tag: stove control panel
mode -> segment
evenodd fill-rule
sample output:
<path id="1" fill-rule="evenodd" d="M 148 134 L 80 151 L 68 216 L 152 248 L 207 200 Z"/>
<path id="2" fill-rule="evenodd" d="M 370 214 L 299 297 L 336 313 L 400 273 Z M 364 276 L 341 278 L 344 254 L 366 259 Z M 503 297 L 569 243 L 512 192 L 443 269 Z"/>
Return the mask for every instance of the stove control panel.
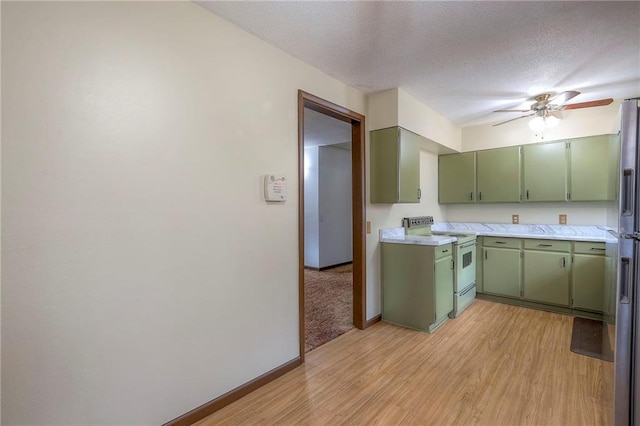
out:
<path id="1" fill-rule="evenodd" d="M 411 217 L 403 219 L 403 227 L 407 228 L 416 227 L 420 227 L 433 225 L 434 221 L 432 216 L 423 216 L 419 217 Z"/>

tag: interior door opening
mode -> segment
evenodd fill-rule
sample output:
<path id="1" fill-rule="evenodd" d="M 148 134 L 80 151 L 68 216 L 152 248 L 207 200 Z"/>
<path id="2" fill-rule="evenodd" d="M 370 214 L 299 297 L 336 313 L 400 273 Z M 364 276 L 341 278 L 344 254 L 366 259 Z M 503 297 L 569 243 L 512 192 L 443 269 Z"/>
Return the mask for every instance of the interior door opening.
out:
<path id="1" fill-rule="evenodd" d="M 303 360 L 305 352 L 353 327 L 363 329 L 366 324 L 365 300 L 364 139 L 364 116 L 348 110 L 299 90 L 298 116 L 299 120 L 299 275 L 300 355 Z M 307 335 L 308 330 L 317 335 Z"/>

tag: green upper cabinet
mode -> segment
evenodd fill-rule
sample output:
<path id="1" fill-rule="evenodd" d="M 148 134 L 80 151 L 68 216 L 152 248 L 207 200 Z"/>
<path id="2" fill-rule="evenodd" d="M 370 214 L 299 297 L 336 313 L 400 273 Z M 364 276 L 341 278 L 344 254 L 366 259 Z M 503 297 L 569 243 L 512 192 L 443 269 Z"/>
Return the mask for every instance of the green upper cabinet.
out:
<path id="1" fill-rule="evenodd" d="M 555 143 L 533 144 L 523 146 L 522 155 L 523 177 L 523 201 L 567 201 L 567 144 L 564 142 L 553 142 Z"/>
<path id="2" fill-rule="evenodd" d="M 399 127 L 370 131 L 370 199 L 372 203 L 420 203 L 420 198 L 420 143 L 422 138 L 418 135 Z"/>
<path id="3" fill-rule="evenodd" d="M 481 151 L 477 151 L 477 203 L 483 203 L 514 202 L 520 202 L 521 186 L 520 153 L 520 146 Z"/>
<path id="4" fill-rule="evenodd" d="M 599 201 L 614 200 L 616 195 L 617 159 L 618 155 L 616 137 L 612 135 L 602 135 L 589 137 L 573 139 L 569 142 L 570 150 L 570 201 Z"/>
<path id="5" fill-rule="evenodd" d="M 459 154 L 440 155 L 438 158 L 439 163 L 438 170 L 438 191 L 440 204 L 467 203 L 474 203 L 476 200 L 476 152 L 468 152 Z"/>

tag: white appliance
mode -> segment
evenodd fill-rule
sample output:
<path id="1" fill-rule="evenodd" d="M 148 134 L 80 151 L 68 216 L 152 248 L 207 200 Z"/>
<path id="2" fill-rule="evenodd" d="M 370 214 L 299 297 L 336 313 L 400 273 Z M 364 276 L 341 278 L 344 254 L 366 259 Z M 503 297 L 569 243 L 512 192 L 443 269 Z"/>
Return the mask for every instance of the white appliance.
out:
<path id="1" fill-rule="evenodd" d="M 476 236 L 474 235 L 451 233 L 442 233 L 434 232 L 434 234 L 454 236 L 458 240 L 453 244 L 454 274 L 454 310 L 448 315 L 452 318 L 456 318 L 475 301 L 476 295 Z"/>
<path id="2" fill-rule="evenodd" d="M 421 235 L 446 235 L 455 237 L 457 241 L 453 243 L 454 279 L 453 287 L 454 291 L 453 311 L 448 316 L 452 318 L 456 318 L 475 301 L 476 295 L 476 236 L 460 233 L 432 232 L 430 227 L 433 223 L 433 217 L 429 216 L 422 217 L 404 218 L 403 225 L 406 234 Z"/>

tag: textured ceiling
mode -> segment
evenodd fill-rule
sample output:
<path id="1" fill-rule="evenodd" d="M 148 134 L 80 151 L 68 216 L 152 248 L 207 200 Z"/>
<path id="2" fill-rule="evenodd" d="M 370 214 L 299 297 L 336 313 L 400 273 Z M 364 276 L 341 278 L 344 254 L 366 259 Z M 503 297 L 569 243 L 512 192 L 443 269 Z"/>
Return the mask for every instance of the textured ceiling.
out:
<path id="1" fill-rule="evenodd" d="M 350 146 L 351 138 L 351 124 L 307 108 L 304 108 L 304 147 L 341 144 L 347 142 Z"/>
<path id="2" fill-rule="evenodd" d="M 367 1 L 337 2 L 296 1 L 284 2 L 244 2 L 197 2 L 202 6 L 282 50 L 367 93 L 399 87 L 459 125 L 463 126 L 502 121 L 519 115 L 511 113 L 492 113 L 494 109 L 530 107 L 532 96 L 544 92 L 581 91 L 581 95 L 568 102 L 574 103 L 606 98 L 626 98 L 640 96 L 640 2 L 527 2 L 371 2 Z"/>

